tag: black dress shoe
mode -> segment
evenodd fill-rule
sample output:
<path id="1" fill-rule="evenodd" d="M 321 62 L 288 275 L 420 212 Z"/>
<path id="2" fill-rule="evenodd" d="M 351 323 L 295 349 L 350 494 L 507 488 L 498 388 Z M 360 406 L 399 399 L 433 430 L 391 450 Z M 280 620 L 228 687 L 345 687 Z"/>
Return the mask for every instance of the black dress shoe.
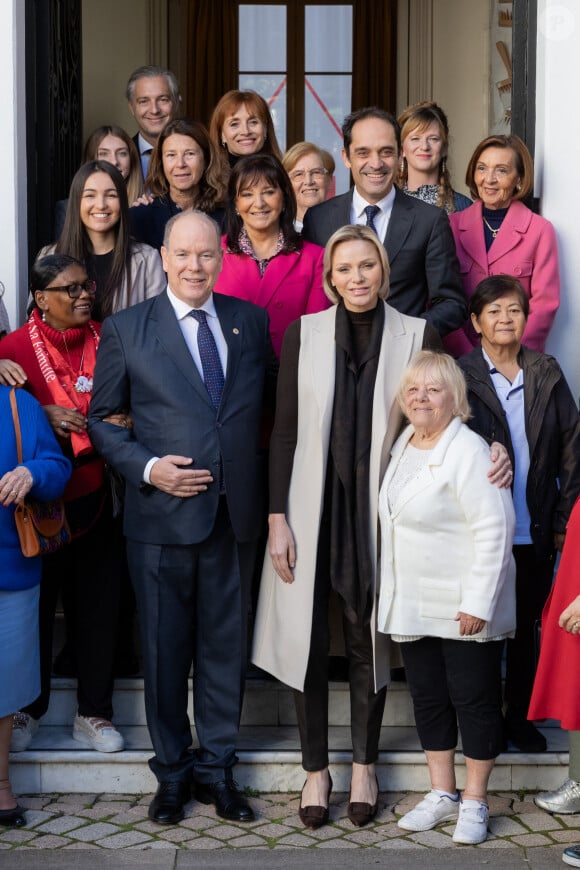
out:
<path id="1" fill-rule="evenodd" d="M 228 820 L 246 822 L 253 821 L 255 817 L 252 809 L 246 799 L 237 789 L 232 779 L 209 783 L 196 783 L 195 790 L 195 796 L 198 801 L 205 804 L 213 803 L 216 808 L 217 815 Z"/>
<path id="2" fill-rule="evenodd" d="M 6 810 L 0 810 L 0 825 L 11 827 L 21 827 L 25 825 L 26 821 L 23 808 L 18 805 L 16 807 Z"/>
<path id="3" fill-rule="evenodd" d="M 191 791 L 190 784 L 178 781 L 174 782 L 160 782 L 155 796 L 149 807 L 148 814 L 149 818 L 153 821 L 160 824 L 169 825 L 175 824 L 184 818 L 184 813 L 183 809 L 184 805 L 191 798 Z"/>

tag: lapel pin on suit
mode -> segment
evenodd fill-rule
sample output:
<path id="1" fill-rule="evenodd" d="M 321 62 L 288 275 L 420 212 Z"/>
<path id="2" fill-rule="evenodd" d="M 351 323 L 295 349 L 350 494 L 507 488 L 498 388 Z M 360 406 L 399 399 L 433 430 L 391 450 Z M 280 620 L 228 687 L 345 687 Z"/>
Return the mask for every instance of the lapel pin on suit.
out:
<path id="1" fill-rule="evenodd" d="M 238 335 L 239 333 L 239 329 L 234 327 L 232 331 L 234 335 Z"/>

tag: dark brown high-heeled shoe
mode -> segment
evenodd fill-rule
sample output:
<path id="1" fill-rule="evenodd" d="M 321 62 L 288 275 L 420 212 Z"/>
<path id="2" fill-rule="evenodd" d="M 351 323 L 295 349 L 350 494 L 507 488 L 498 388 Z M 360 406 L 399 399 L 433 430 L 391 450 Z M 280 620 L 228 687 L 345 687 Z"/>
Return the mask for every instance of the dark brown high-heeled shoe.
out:
<path id="1" fill-rule="evenodd" d="M 377 800 L 374 805 L 363 802 L 349 802 L 347 811 L 347 815 L 350 821 L 357 827 L 363 827 L 376 817 L 378 809 L 378 803 L 379 789 L 378 778 L 375 776 L 377 787 Z"/>
<path id="2" fill-rule="evenodd" d="M 329 819 L 329 810 L 328 806 L 333 786 L 332 778 L 329 773 L 329 785 L 327 795 L 327 807 L 315 805 L 311 805 L 304 807 L 300 805 L 298 813 L 301 821 L 305 827 L 312 829 L 318 829 L 327 823 Z"/>

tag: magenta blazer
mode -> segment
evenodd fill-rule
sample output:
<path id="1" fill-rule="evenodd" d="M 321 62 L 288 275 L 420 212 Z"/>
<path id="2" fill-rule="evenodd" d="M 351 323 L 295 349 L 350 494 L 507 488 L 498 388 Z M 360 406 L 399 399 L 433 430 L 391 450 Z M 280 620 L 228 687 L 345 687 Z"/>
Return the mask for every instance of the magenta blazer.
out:
<path id="1" fill-rule="evenodd" d="M 318 312 L 329 307 L 331 303 L 324 293 L 322 285 L 323 259 L 324 248 L 304 240 L 301 252 L 276 255 L 268 264 L 264 274 L 261 278 L 258 264 L 248 255 L 227 252 L 226 236 L 222 236 L 222 245 L 224 249 L 223 266 L 214 289 L 219 293 L 244 299 L 265 308 L 268 312 L 270 320 L 270 332 L 274 349 L 279 358 L 284 334 L 290 324 L 305 314 Z"/>
<path id="2" fill-rule="evenodd" d="M 521 343 L 542 353 L 560 301 L 560 284 L 557 242 L 553 226 L 550 222 L 531 211 L 519 201 L 512 201 L 496 238 L 486 253 L 481 201 L 477 201 L 466 210 L 451 214 L 449 218 L 454 238 L 465 293 L 468 300 L 481 280 L 492 275 L 507 274 L 519 280 L 530 299 L 530 313 Z M 470 351 L 480 343 L 469 321 L 462 327 L 444 338 L 445 349 L 456 358 Z"/>

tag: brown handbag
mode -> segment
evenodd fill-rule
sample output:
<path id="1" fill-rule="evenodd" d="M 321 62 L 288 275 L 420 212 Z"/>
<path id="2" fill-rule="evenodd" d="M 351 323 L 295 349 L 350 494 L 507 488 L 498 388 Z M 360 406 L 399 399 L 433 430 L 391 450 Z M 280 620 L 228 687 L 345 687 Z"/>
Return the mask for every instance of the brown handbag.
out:
<path id="1" fill-rule="evenodd" d="M 34 557 L 52 553 L 60 549 L 70 541 L 71 535 L 65 514 L 64 504 L 62 498 L 44 502 L 30 497 L 24 499 L 22 503 L 15 506 L 14 516 L 22 552 L 25 557 Z M 10 394 L 10 401 L 16 439 L 17 455 L 19 465 L 23 464 L 21 430 L 15 392 L 13 387 Z"/>

